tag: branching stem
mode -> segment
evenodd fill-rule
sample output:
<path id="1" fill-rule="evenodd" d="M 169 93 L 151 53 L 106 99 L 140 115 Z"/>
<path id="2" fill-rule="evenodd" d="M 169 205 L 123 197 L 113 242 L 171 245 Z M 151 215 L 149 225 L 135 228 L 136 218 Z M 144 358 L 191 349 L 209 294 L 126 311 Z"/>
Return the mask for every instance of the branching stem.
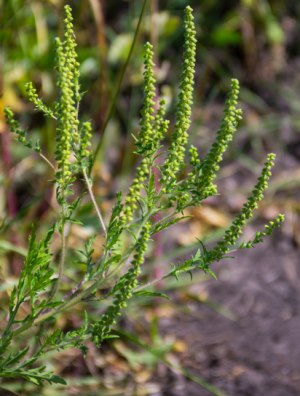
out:
<path id="1" fill-rule="evenodd" d="M 158 283 L 163 280 L 167 278 L 171 275 L 171 272 L 167 272 L 169 273 L 165 273 L 164 275 L 154 279 L 146 283 L 136 287 L 134 290 L 134 292 L 137 292 L 145 289 Z"/>

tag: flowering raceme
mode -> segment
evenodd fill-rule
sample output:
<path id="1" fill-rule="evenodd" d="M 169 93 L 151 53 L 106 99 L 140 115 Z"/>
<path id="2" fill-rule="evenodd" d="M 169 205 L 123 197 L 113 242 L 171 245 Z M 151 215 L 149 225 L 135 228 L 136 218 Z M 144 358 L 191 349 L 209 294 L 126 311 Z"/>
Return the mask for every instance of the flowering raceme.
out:
<path id="1" fill-rule="evenodd" d="M 92 150 L 92 122 L 79 119 L 78 109 L 82 95 L 79 82 L 79 66 L 71 10 L 70 6 L 65 6 L 65 29 L 63 39 L 56 39 L 56 62 L 58 97 L 54 105 L 49 107 L 40 98 L 32 83 L 26 85 L 27 97 L 37 110 L 56 122 L 56 147 L 54 159 L 49 159 L 38 143 L 32 141 L 29 133 L 21 128 L 11 109 L 5 109 L 6 122 L 20 143 L 33 150 L 52 168 L 59 210 L 54 224 L 50 224 L 45 237 L 38 240 L 34 230 L 29 241 L 28 252 L 19 278 L 10 295 L 7 317 L 0 342 L 0 377 L 19 378 L 41 385 L 45 381 L 52 383 L 66 383 L 63 379 L 54 374 L 44 366 L 39 365 L 39 359 L 45 354 L 55 349 L 75 347 L 86 353 L 86 344 L 90 339 L 99 347 L 105 339 L 113 336 L 113 327 L 131 298 L 144 291 L 150 295 L 155 283 L 162 279 L 197 270 L 201 270 L 213 276 L 212 263 L 224 258 L 235 249 L 252 248 L 273 232 L 284 221 L 284 215 L 280 214 L 247 242 L 239 242 L 239 238 L 267 188 L 275 158 L 275 154 L 269 154 L 252 193 L 231 225 L 226 229 L 222 238 L 209 250 L 200 242 L 196 253 L 168 269 L 163 275 L 149 283 L 145 279 L 148 273 L 143 271 L 144 264 L 150 256 L 153 236 L 180 221 L 184 209 L 201 204 L 204 199 L 217 193 L 216 178 L 225 152 L 232 140 L 243 114 L 238 107 L 239 82 L 232 78 L 225 106 L 223 118 L 214 143 L 206 156 L 200 159 L 197 148 L 188 144 L 188 133 L 191 122 L 196 52 L 196 31 L 191 7 L 186 7 L 184 18 L 184 49 L 174 126 L 170 128 L 165 100 L 157 95 L 153 56 L 153 46 L 147 42 L 144 49 L 144 91 L 139 134 L 135 137 L 136 151 L 140 158 L 135 174 L 127 192 L 117 194 L 110 218 L 103 216 L 93 192 L 92 166 L 94 162 Z M 95 235 L 86 242 L 76 254 L 83 258 L 79 263 L 85 268 L 79 282 L 68 279 L 71 289 L 65 293 L 65 267 L 74 265 L 74 254 L 68 246 L 67 229 L 71 223 L 81 224 L 76 217 L 76 210 L 80 207 L 83 194 L 77 197 L 72 186 L 76 180 L 83 180 L 99 222 L 99 231 L 104 241 L 101 253 L 95 260 L 94 243 Z M 67 331 L 55 329 L 54 320 L 58 314 L 71 310 L 78 303 L 84 305 L 85 312 L 82 326 L 75 330 Z M 59 254 L 53 255 L 51 251 L 51 242 L 55 232 L 60 236 L 61 246 Z M 23 345 L 23 338 L 25 334 L 38 337 L 34 349 Z M 91 299 L 98 315 L 89 315 Z M 186 162 L 186 151 L 190 158 Z"/>

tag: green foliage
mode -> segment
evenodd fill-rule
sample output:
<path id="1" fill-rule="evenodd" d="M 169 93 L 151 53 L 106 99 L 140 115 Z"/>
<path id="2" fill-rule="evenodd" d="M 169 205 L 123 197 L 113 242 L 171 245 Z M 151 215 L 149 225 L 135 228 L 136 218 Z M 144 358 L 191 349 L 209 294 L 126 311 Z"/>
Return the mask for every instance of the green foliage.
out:
<path id="1" fill-rule="evenodd" d="M 229 250 L 231 246 L 233 246 L 241 234 L 247 220 L 249 220 L 253 215 L 253 211 L 257 206 L 258 202 L 263 199 L 263 194 L 264 190 L 268 187 L 268 181 L 271 175 L 271 169 L 274 164 L 275 154 L 269 154 L 266 161 L 263 169 L 255 187 L 252 192 L 252 194 L 244 205 L 241 211 L 232 224 L 225 232 L 223 240 L 218 243 L 216 247 L 212 250 L 211 254 L 214 260 L 218 260 L 222 258 Z M 279 217 L 282 218 L 282 215 Z"/>
<path id="2" fill-rule="evenodd" d="M 31 82 L 30 82 L 26 84 L 26 92 L 28 100 L 29 100 L 35 105 L 36 109 L 44 113 L 45 115 L 55 119 L 56 118 L 53 111 L 45 105 L 41 99 L 39 97 L 36 90 Z"/>
<path id="3" fill-rule="evenodd" d="M 182 168 L 184 164 L 184 160 L 186 145 L 188 137 L 188 129 L 190 125 L 191 109 L 193 101 L 193 95 L 196 49 L 196 34 L 191 7 L 186 7 L 185 12 L 184 26 L 185 28 L 185 47 L 183 57 L 182 71 L 181 75 L 178 101 L 176 111 L 176 120 L 172 137 L 172 141 L 169 149 L 168 156 L 163 167 L 162 180 L 165 185 L 162 189 L 168 192 L 172 190 L 176 183 L 176 175 Z"/>
<path id="4" fill-rule="evenodd" d="M 28 135 L 25 130 L 21 129 L 17 121 L 14 117 L 14 115 L 11 109 L 9 108 L 5 108 L 4 111 L 6 121 L 11 131 L 12 132 L 16 134 L 17 138 L 17 140 L 21 143 L 26 147 L 35 150 L 36 152 L 40 152 L 41 150 L 40 146 L 38 142 L 33 142 L 28 136 Z"/>
<path id="5" fill-rule="evenodd" d="M 58 170 L 56 177 L 58 185 L 61 189 L 62 195 L 72 179 L 72 166 L 70 159 L 72 149 L 76 149 L 79 144 L 78 122 L 78 103 L 80 99 L 78 78 L 79 76 L 79 66 L 75 49 L 76 45 L 73 31 L 72 16 L 70 7 L 65 7 L 66 12 L 64 41 L 63 42 L 57 37 L 56 42 L 57 70 L 58 74 L 57 85 L 60 92 L 59 100 L 56 104 L 56 116 L 58 121 L 57 130 L 57 135 L 56 157 Z"/>
<path id="6" fill-rule="evenodd" d="M 79 81 L 79 68 L 70 6 L 66 6 L 65 31 L 63 40 L 56 39 L 56 59 L 58 98 L 52 110 L 38 97 L 37 92 L 31 83 L 27 84 L 27 96 L 37 109 L 56 121 L 56 141 L 55 164 L 50 161 L 19 126 L 10 108 L 5 111 L 7 123 L 20 142 L 39 153 L 53 169 L 53 177 L 56 187 L 58 204 L 60 209 L 55 226 L 50 227 L 44 239 L 38 242 L 33 230 L 30 238 L 28 252 L 17 284 L 11 292 L 6 322 L 0 343 L 0 377 L 17 377 L 40 384 L 44 381 L 52 383 L 64 383 L 63 379 L 56 376 L 39 364 L 39 358 L 54 349 L 76 347 L 86 352 L 86 341 L 91 340 L 99 347 L 105 339 L 112 337 L 110 331 L 131 297 L 140 295 L 165 296 L 150 289 L 160 279 L 191 272 L 198 269 L 215 277 L 210 264 L 224 258 L 233 248 L 250 248 L 259 243 L 283 222 L 283 215 L 266 225 L 264 232 L 258 232 L 253 239 L 238 246 L 238 239 L 267 187 L 275 155 L 269 154 L 255 188 L 238 215 L 216 246 L 209 250 L 199 241 L 199 248 L 193 256 L 174 265 L 160 278 L 148 283 L 141 282 L 142 267 L 153 236 L 186 217 L 180 214 L 185 208 L 198 205 L 206 198 L 217 193 L 217 188 L 214 182 L 224 154 L 236 130 L 241 117 L 241 110 L 237 108 L 239 82 L 233 78 L 225 106 L 224 115 L 216 140 L 206 157 L 200 160 L 195 146 L 187 147 L 193 97 L 196 44 L 192 8 L 186 7 L 184 20 L 185 42 L 175 121 L 168 148 L 163 141 L 169 129 L 169 122 L 166 118 L 166 105 L 163 98 L 156 98 L 153 56 L 153 47 L 148 42 L 145 46 L 144 65 L 144 95 L 139 136 L 135 137 L 137 153 L 141 159 L 132 183 L 124 197 L 119 192 L 107 226 L 93 196 L 91 170 L 93 161 L 91 151 L 92 125 L 88 122 L 82 122 L 77 118 L 81 95 Z M 74 214 L 81 204 L 81 197 L 76 197 L 72 188 L 73 183 L 82 176 L 98 217 L 104 240 L 103 254 L 94 260 L 94 237 L 90 238 L 79 251 L 84 269 L 81 281 L 64 295 L 61 287 L 68 248 L 66 236 L 66 224 L 77 221 Z M 89 300 L 97 301 L 100 318 L 92 321 L 87 309 L 82 327 L 71 331 L 55 330 L 53 323 L 59 314 L 71 310 L 73 306 L 80 303 L 88 305 Z M 61 248 L 59 260 L 52 256 L 50 243 L 55 232 L 61 237 Z M 37 344 L 32 348 L 24 348 L 22 337 L 26 334 L 37 336 Z M 188 149 L 190 158 L 189 165 L 185 165 L 185 153 Z M 187 177 L 181 177 L 186 168 Z M 158 157 L 164 158 L 161 166 Z"/>
<path id="7" fill-rule="evenodd" d="M 93 325 L 92 330 L 93 340 L 97 345 L 101 345 L 102 341 L 110 335 L 111 326 L 115 323 L 117 318 L 120 314 L 122 309 L 126 307 L 128 301 L 132 296 L 134 289 L 138 283 L 138 277 L 141 271 L 140 267 L 143 263 L 145 254 L 150 236 L 150 230 L 151 226 L 148 221 L 143 227 L 135 248 L 135 253 L 131 263 L 131 267 L 117 282 L 111 292 L 113 296 L 113 302 L 112 304 L 98 322 Z"/>
<path id="8" fill-rule="evenodd" d="M 274 230 L 279 227 L 284 220 L 284 215 L 280 214 L 275 218 L 275 219 L 264 226 L 265 231 L 260 231 L 256 233 L 254 238 L 247 242 L 243 242 L 240 246 L 240 248 L 251 248 L 255 245 L 259 243 L 263 242 L 265 236 L 267 236 L 271 235 Z"/>

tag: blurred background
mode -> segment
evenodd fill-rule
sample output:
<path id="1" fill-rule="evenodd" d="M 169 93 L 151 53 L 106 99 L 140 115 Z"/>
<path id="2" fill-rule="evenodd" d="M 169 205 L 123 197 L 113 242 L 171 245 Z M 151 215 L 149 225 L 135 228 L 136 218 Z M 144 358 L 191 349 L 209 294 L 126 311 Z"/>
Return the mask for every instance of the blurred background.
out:
<path id="1" fill-rule="evenodd" d="M 202 207 L 188 211 L 194 218 L 160 236 L 145 270 L 151 278 L 178 259 L 194 252 L 198 238 L 209 244 L 214 244 L 243 204 L 257 177 L 267 153 L 276 152 L 277 160 L 269 190 L 246 234 L 250 238 L 257 228 L 280 212 L 285 213 L 286 220 L 282 228 L 269 240 L 252 251 L 245 251 L 212 267 L 219 278 L 217 282 L 200 274 L 157 285 L 159 290 L 165 290 L 172 300 L 139 298 L 132 302 L 117 331 L 120 339 L 107 343 L 99 350 L 90 345 L 86 360 L 75 350 L 53 353 L 49 363 L 59 373 L 69 378 L 70 386 L 38 389 L 15 381 L 4 386 L 23 395 L 208 395 L 295 396 L 300 394 L 300 291 L 299 247 L 300 241 L 300 2 L 292 0 L 147 0 L 138 30 L 144 0 L 83 0 L 79 1 L 45 0 L 2 0 L 0 16 L 1 25 L 0 138 L 0 291 L 3 302 L 21 267 L 32 222 L 37 224 L 37 233 L 42 233 L 55 216 L 56 206 L 51 183 L 51 171 L 36 156 L 16 142 L 7 129 L 2 111 L 5 106 L 11 107 L 25 129 L 38 138 L 50 158 L 54 156 L 55 124 L 34 110 L 24 97 L 26 81 L 33 81 L 47 104 L 56 98 L 53 39 L 63 31 L 63 5 L 72 5 L 81 71 L 81 87 L 85 93 L 80 110 L 82 118 L 91 120 L 94 126 L 93 148 L 101 144 L 93 172 L 95 193 L 106 217 L 110 214 L 115 192 L 128 187 L 136 162 L 132 134 L 138 134 L 142 94 L 142 59 L 144 42 L 149 41 L 154 45 L 158 93 L 167 99 L 169 118 L 173 121 L 180 71 L 183 40 L 183 9 L 189 4 L 194 10 L 198 43 L 193 116 L 190 137 L 203 158 L 215 138 L 231 76 L 240 80 L 241 87 L 240 104 L 244 112 L 244 119 L 223 163 L 218 179 L 219 195 L 206 201 Z M 76 255 L 75 248 L 98 230 L 92 207 L 87 200 L 77 215 L 85 227 L 73 225 L 69 236 L 70 256 Z M 75 311 L 61 316 L 56 324 L 69 330 L 81 322 L 82 306 Z M 75 265 L 65 274 L 72 280 L 79 276 L 81 268 Z M 95 241 L 100 255 L 102 241 L 100 236 Z M 59 251 L 59 239 L 53 248 Z M 6 312 L 0 311 L 2 321 Z"/>

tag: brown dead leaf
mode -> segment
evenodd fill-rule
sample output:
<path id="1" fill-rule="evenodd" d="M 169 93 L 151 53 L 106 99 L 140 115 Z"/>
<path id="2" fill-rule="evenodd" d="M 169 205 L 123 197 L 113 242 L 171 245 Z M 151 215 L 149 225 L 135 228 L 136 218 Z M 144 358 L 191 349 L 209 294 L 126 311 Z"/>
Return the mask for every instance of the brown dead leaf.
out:
<path id="1" fill-rule="evenodd" d="M 246 369 L 245 367 L 238 365 L 234 367 L 233 368 L 231 372 L 231 375 L 234 377 L 238 377 L 242 375 L 244 372 L 245 374 Z"/>
<path id="2" fill-rule="evenodd" d="M 136 373 L 134 377 L 135 381 L 140 384 L 143 383 L 147 382 L 152 376 L 152 374 L 151 370 L 144 368 L 143 369 Z"/>
<path id="3" fill-rule="evenodd" d="M 169 318 L 173 317 L 176 313 L 176 311 L 175 307 L 170 304 L 166 303 L 167 304 L 162 304 L 156 307 L 153 311 L 154 315 L 159 317 L 160 318 Z"/>
<path id="4" fill-rule="evenodd" d="M 15 112 L 23 112 L 26 107 L 24 103 L 18 96 L 14 88 L 10 85 L 6 84 L 3 91 L 3 96 L 1 100 L 1 108 L 3 105 L 3 108 L 7 106 L 9 106 Z"/>
<path id="5" fill-rule="evenodd" d="M 173 345 L 173 351 L 178 353 L 182 353 L 186 352 L 187 348 L 187 344 L 184 341 L 180 340 L 175 340 L 174 344 Z"/>
<path id="6" fill-rule="evenodd" d="M 175 240 L 178 244 L 183 245 L 188 245 L 194 242 L 195 242 L 195 238 L 199 238 L 201 239 L 205 233 L 206 229 L 204 225 L 203 225 L 198 221 L 191 221 L 186 227 L 184 231 L 185 232 L 180 232 L 176 233 Z"/>
<path id="7" fill-rule="evenodd" d="M 209 226 L 214 227 L 220 227 L 222 228 L 227 226 L 229 222 L 229 219 L 227 215 L 222 211 L 218 209 L 208 206 L 203 206 L 192 209 L 192 212 L 196 219 Z"/>

